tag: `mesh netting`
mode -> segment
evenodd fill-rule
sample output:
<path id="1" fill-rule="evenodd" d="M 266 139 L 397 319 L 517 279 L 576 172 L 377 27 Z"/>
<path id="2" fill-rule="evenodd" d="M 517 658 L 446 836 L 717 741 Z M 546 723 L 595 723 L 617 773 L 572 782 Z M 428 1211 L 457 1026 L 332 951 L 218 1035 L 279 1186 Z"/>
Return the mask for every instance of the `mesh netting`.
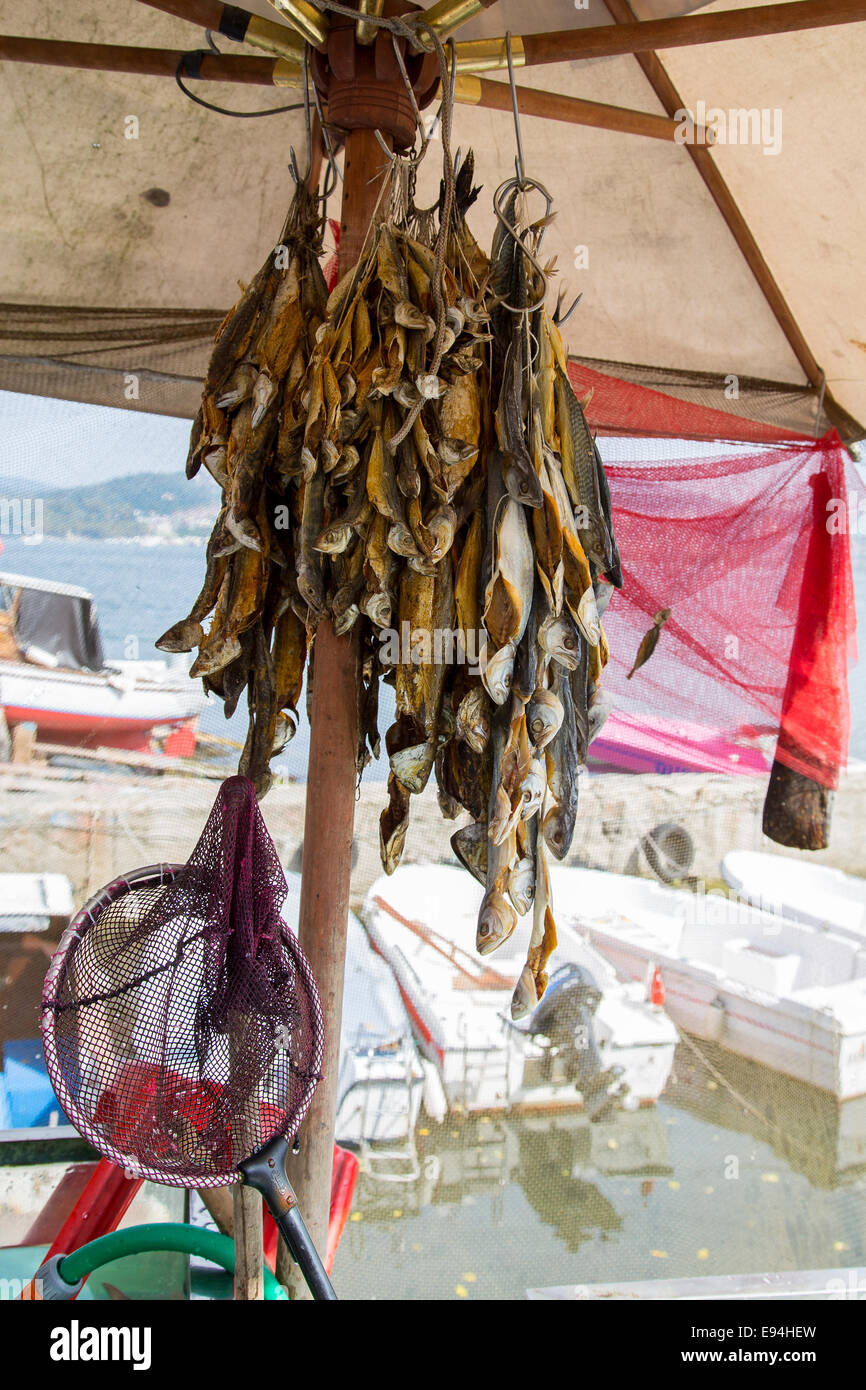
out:
<path id="1" fill-rule="evenodd" d="M 828 401 L 824 391 L 811 385 L 798 385 L 733 373 L 726 375 L 575 356 L 572 374 L 595 391 L 588 414 L 600 433 L 650 435 L 677 438 L 773 442 L 797 436 L 821 437 L 834 427 L 844 442 L 862 439 L 865 429 L 834 401 Z"/>
<path id="2" fill-rule="evenodd" d="M 0 389 L 189 418 L 195 416 L 216 330 L 226 309 L 168 309 L 112 308 L 0 303 Z M 834 426 L 845 442 L 863 437 L 863 427 L 833 402 L 829 411 L 822 391 L 810 385 L 772 381 L 761 378 L 659 367 L 580 356 L 574 359 L 584 381 L 597 389 L 589 414 L 599 432 L 742 440 L 790 437 L 792 433 L 820 437 Z M 336 258 L 330 254 L 322 266 L 331 289 L 336 272 Z M 135 392 L 129 390 L 130 375 L 136 379 Z"/>
<path id="3" fill-rule="evenodd" d="M 612 601 L 604 619 L 612 655 L 604 680 L 617 712 L 633 717 L 647 740 L 679 729 L 685 739 L 724 734 L 732 745 L 778 736 L 776 758 L 799 774 L 832 790 L 846 761 L 850 722 L 847 676 L 855 651 L 855 609 L 848 527 L 834 524 L 847 497 L 844 451 L 833 433 L 821 441 L 757 445 L 750 450 L 680 445 L 683 457 L 663 457 L 664 445 L 637 441 L 602 441 L 625 577 L 623 589 Z M 631 672 L 642 642 L 660 610 L 670 610 L 650 659 Z"/>
<path id="4" fill-rule="evenodd" d="M 136 1174 L 173 1185 L 213 1186 L 236 1179 L 236 1164 L 279 1134 L 293 1136 L 303 1119 L 322 1071 L 323 1023 L 316 985 L 305 957 L 279 912 L 287 891 L 279 860 L 248 781 L 238 776 L 223 784 L 199 842 L 185 866 L 158 865 L 114 881 L 84 907 L 64 934 L 47 975 L 43 997 L 43 1042 L 49 1073 L 64 1110 L 83 1135 L 102 1153 Z"/>

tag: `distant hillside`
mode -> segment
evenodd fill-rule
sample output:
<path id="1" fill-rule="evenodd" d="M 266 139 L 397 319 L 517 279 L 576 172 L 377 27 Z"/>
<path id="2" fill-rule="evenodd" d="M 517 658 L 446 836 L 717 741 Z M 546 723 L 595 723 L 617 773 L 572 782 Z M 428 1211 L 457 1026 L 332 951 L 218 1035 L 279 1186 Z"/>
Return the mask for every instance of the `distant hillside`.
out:
<path id="1" fill-rule="evenodd" d="M 0 474 L 0 497 L 10 498 L 19 497 L 34 497 L 43 496 L 50 492 L 54 491 L 53 487 L 38 483 L 34 479 L 13 475 Z"/>
<path id="2" fill-rule="evenodd" d="M 60 536 L 72 535 L 90 538 L 134 537 L 166 530 L 165 521 L 170 520 L 170 530 L 179 535 L 207 530 L 216 514 L 219 501 L 219 489 L 206 471 L 202 470 L 191 482 L 183 474 L 141 473 L 125 476 L 102 483 L 55 490 L 44 496 L 43 526 L 45 535 Z"/>

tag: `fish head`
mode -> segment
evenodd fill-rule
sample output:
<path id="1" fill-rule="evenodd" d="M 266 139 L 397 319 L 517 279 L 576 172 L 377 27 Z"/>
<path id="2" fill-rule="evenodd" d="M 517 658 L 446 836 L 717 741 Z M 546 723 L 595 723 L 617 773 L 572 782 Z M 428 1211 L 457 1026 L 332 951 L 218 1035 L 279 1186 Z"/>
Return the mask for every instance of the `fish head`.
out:
<path id="1" fill-rule="evenodd" d="M 508 698 L 511 689 L 515 651 L 513 642 L 507 642 L 490 657 L 486 643 L 480 655 L 481 674 L 484 687 L 492 700 L 498 705 L 503 705 Z"/>
<path id="2" fill-rule="evenodd" d="M 517 913 L 499 890 L 493 889 L 485 894 L 479 913 L 476 936 L 476 949 L 481 956 L 489 954 L 503 944 L 512 934 L 517 923 Z"/>
<path id="3" fill-rule="evenodd" d="M 451 846 L 457 858 L 481 884 L 486 886 L 488 855 L 488 836 L 486 823 L 474 822 L 457 830 L 451 838 Z"/>
<path id="4" fill-rule="evenodd" d="M 580 638 L 573 622 L 566 615 L 562 614 L 557 617 L 548 617 L 538 630 L 538 641 L 544 651 L 560 664 L 570 670 L 576 670 L 580 657 Z"/>
<path id="5" fill-rule="evenodd" d="M 490 723 L 488 707 L 488 697 L 482 686 L 476 686 L 463 698 L 457 712 L 456 731 L 457 737 L 463 739 L 477 754 L 482 754 L 486 748 L 490 733 Z"/>
<path id="6" fill-rule="evenodd" d="M 534 1009 L 538 1002 L 538 997 L 534 975 L 529 965 L 525 963 L 512 996 L 511 1009 L 512 1020 L 517 1021 L 525 1017 Z"/>
<path id="7" fill-rule="evenodd" d="M 390 596 L 382 590 L 366 595 L 360 605 L 361 609 L 374 624 L 381 628 L 389 628 L 391 624 L 392 610 L 392 602 Z"/>
<path id="8" fill-rule="evenodd" d="M 524 820 L 530 820 L 540 808 L 546 788 L 546 769 L 542 760 L 536 757 L 531 760 L 529 770 L 520 786 L 522 801 L 521 815 Z"/>
<path id="9" fill-rule="evenodd" d="M 544 748 L 553 738 L 561 726 L 564 714 L 562 704 L 554 692 L 546 689 L 538 689 L 532 697 L 527 708 L 527 725 L 529 734 L 537 750 Z"/>
<path id="10" fill-rule="evenodd" d="M 502 473 L 504 484 L 510 496 L 524 505 L 534 508 L 541 508 L 543 501 L 543 494 L 540 481 L 535 474 L 520 466 L 514 459 L 506 455 L 503 460 Z"/>
<path id="11" fill-rule="evenodd" d="M 420 794 L 425 788 L 434 764 L 437 747 L 435 740 L 426 742 L 393 752 L 389 760 L 392 773 L 406 790 L 414 794 Z"/>
<path id="12" fill-rule="evenodd" d="M 570 839 L 568 835 L 564 810 L 558 804 L 554 804 L 544 817 L 542 828 L 545 843 L 553 855 L 560 860 L 564 858 L 570 847 Z"/>
<path id="13" fill-rule="evenodd" d="M 527 855 L 519 859 L 510 873 L 508 883 L 508 893 L 512 904 L 519 915 L 525 915 L 531 907 L 534 899 L 535 891 L 535 865 L 532 857 Z"/>

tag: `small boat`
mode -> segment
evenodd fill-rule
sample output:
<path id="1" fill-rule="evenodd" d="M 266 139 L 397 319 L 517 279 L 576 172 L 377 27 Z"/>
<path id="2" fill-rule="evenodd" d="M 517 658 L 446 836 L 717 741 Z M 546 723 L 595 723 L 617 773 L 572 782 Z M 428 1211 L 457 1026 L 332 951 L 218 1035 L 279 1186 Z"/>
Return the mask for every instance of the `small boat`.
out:
<path id="1" fill-rule="evenodd" d="M 336 1142 L 361 1147 L 376 1145 L 367 1157 L 381 1175 L 409 1170 L 415 1176 L 413 1137 L 423 1095 L 430 1087 L 414 1041 L 412 1028 L 389 964 L 374 950 L 359 919 L 349 912 L 338 1085 Z M 300 901 L 301 875 L 286 870 L 288 893 L 282 913 L 293 930 L 297 930 Z M 386 1153 L 381 1145 L 404 1146 Z"/>
<path id="2" fill-rule="evenodd" d="M 866 1093 L 866 942 L 759 909 L 719 893 L 697 893 L 673 889 L 648 880 L 603 871 L 557 867 L 551 870 L 551 885 L 558 918 L 583 934 L 625 978 L 643 982 L 657 968 L 665 990 L 667 1012 L 681 1030 L 846 1100 Z"/>
<path id="3" fill-rule="evenodd" d="M 866 879 L 848 875 L 840 870 L 785 856 L 751 851 L 733 851 L 724 856 L 721 867 L 724 879 L 740 897 L 765 910 L 775 911 L 787 917 L 843 935 L 851 935 L 866 940 Z"/>
<path id="4" fill-rule="evenodd" d="M 133 661 L 105 661 L 93 598 L 84 588 L 0 572 L 0 704 L 9 727 L 33 722 L 40 742 L 71 747 L 101 747 L 150 752 L 158 739 L 160 750 L 171 756 L 189 756 L 195 751 L 197 720 L 207 701 L 202 689 L 188 678 L 185 658 L 175 665 L 161 660 Z"/>
<path id="5" fill-rule="evenodd" d="M 474 945 L 476 920 L 482 894 L 480 886 L 461 869 L 438 865 L 403 867 L 372 885 L 362 911 L 371 940 L 393 969 L 424 1056 L 437 1066 L 450 1109 L 469 1111 L 560 1106 L 584 1108 L 596 1115 L 617 1102 L 630 1109 L 656 1101 L 670 1073 L 678 1034 L 663 1012 L 648 1003 L 643 985 L 623 984 L 603 958 L 574 931 L 562 930 L 548 992 L 530 1017 L 516 1025 L 510 1018 L 510 999 L 525 957 L 526 932 L 519 930 L 492 955 L 483 960 L 462 944 Z"/>
<path id="6" fill-rule="evenodd" d="M 714 1129 L 749 1135 L 761 1143 L 770 1145 L 787 1166 L 808 1178 L 811 1189 L 831 1190 L 844 1185 L 862 1184 L 866 1175 L 866 1095 L 839 1104 L 834 1096 L 705 1041 L 697 1045 L 690 1039 L 691 1046 L 682 1047 L 677 1054 L 675 1072 L 665 1092 L 665 1104 L 695 1116 Z"/>

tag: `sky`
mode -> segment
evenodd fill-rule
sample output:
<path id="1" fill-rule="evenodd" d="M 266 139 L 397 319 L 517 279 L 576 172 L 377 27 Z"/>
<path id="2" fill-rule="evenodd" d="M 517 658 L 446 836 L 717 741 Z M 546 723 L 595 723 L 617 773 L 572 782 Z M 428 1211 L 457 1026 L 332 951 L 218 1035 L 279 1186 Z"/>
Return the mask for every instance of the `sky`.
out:
<path id="1" fill-rule="evenodd" d="M 138 472 L 164 472 L 176 474 L 184 469 L 191 425 L 189 420 L 0 391 L 0 477 L 25 479 L 49 488 L 91 484 Z"/>

